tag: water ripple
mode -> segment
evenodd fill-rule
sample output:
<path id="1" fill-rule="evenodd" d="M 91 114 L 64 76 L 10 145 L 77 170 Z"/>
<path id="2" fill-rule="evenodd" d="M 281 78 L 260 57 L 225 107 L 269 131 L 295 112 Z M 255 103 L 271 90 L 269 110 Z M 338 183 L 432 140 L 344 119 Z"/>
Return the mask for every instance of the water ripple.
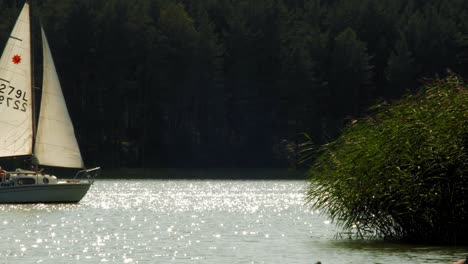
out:
<path id="1" fill-rule="evenodd" d="M 332 263 L 346 258 L 348 263 L 388 262 L 392 263 L 421 262 L 419 258 L 423 255 L 427 263 L 455 260 L 457 255 L 464 252 L 457 249 L 448 250 L 422 251 L 412 254 L 405 250 L 401 255 L 393 252 L 366 249 L 356 254 L 356 248 L 338 245 L 332 240 L 337 228 L 326 218 L 304 206 L 304 195 L 307 184 L 301 181 L 184 181 L 154 180 L 98 180 L 83 201 L 75 204 L 1 205 L 0 238 L 4 246 L 0 254 L 0 263 L 164 263 L 168 262 L 179 263 L 311 263 L 320 259 L 324 263 Z"/>

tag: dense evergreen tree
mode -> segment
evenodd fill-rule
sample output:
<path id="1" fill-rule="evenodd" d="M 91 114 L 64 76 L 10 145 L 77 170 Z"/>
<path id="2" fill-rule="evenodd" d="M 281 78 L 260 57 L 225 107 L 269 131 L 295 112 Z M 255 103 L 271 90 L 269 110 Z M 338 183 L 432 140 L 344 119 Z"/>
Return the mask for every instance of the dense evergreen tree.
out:
<path id="1" fill-rule="evenodd" d="M 134 2 L 123 0 L 34 0 L 33 7 L 35 21 L 40 20 L 46 30 L 78 137 L 87 162 L 115 166 L 284 166 L 285 147 L 294 145 L 298 134 L 308 131 L 317 143 L 332 139 L 339 134 L 348 117 L 363 115 L 367 107 L 379 100 L 394 100 L 421 84 L 420 80 L 446 74 L 448 68 L 468 77 L 468 3 L 464 0 L 384 0 L 380 1 L 364 0 L 254 0 L 142 0 Z M 0 0 L 0 44 L 5 42 L 24 1 Z M 36 62 L 40 62 L 40 44 L 36 43 Z M 38 64 L 36 85 L 40 85 L 40 68 Z M 36 25 L 34 35 L 39 32 Z"/>
<path id="2" fill-rule="evenodd" d="M 370 93 L 369 87 L 371 78 L 371 67 L 369 63 L 369 58 L 365 44 L 357 38 L 356 33 L 351 28 L 347 28 L 336 37 L 334 42 L 334 46 L 331 54 L 329 83 L 331 92 L 331 96 L 330 100 L 335 103 L 330 105 L 329 111 L 337 117 L 342 117 L 348 114 L 354 115 L 358 115 L 361 107 L 367 105 L 366 100 Z"/>
<path id="3" fill-rule="evenodd" d="M 392 98 L 392 96 L 397 96 L 402 94 L 405 90 L 410 89 L 416 87 L 415 80 L 416 70 L 416 66 L 414 63 L 414 59 L 411 52 L 409 50 L 406 40 L 403 35 L 396 43 L 396 45 L 390 56 L 388 60 L 388 64 L 385 72 L 388 82 L 389 88 L 385 94 L 386 97 Z"/>

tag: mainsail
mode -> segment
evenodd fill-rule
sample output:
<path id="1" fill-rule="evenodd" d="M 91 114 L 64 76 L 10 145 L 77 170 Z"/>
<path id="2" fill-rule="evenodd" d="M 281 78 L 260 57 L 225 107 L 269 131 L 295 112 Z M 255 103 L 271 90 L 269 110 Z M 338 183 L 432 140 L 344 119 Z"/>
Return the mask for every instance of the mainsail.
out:
<path id="1" fill-rule="evenodd" d="M 78 144 L 75 135 L 74 130 L 66 105 L 48 43 L 43 29 L 41 27 L 42 35 L 43 57 L 43 65 L 44 69 L 43 76 L 41 107 L 39 118 L 34 153 L 41 165 L 76 168 L 80 168 L 84 167 Z"/>
<path id="2" fill-rule="evenodd" d="M 10 36 L 8 40 L 0 60 L 0 157 L 6 157 L 32 154 L 33 121 L 31 78 L 31 63 L 30 30 L 29 5 L 26 3 L 23 8 Z"/>

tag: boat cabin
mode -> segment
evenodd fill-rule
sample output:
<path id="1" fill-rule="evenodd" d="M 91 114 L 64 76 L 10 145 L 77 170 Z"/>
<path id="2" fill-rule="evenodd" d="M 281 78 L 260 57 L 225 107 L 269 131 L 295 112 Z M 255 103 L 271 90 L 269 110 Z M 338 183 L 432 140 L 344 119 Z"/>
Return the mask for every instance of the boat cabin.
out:
<path id="1" fill-rule="evenodd" d="M 12 172 L 3 173 L 0 178 L 0 182 L 1 186 L 14 186 L 44 184 L 57 184 L 58 182 L 56 177 L 48 174 L 44 174 L 39 172 L 22 170 L 17 169 L 16 171 Z"/>

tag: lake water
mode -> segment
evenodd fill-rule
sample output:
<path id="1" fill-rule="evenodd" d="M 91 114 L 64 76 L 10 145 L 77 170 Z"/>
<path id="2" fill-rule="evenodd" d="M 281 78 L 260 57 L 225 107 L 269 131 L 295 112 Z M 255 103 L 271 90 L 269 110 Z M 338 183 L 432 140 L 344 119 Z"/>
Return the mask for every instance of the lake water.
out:
<path id="1" fill-rule="evenodd" d="M 307 183 L 303 181 L 258 180 L 254 181 L 192 180 L 97 180 L 85 198 L 78 204 L 0 205 L 0 263 L 225 263 L 314 263 L 319 260 L 323 263 L 450 263 L 468 254 L 468 248 L 433 247 L 334 239 L 337 229 L 326 217 L 304 205 L 304 195 Z"/>

